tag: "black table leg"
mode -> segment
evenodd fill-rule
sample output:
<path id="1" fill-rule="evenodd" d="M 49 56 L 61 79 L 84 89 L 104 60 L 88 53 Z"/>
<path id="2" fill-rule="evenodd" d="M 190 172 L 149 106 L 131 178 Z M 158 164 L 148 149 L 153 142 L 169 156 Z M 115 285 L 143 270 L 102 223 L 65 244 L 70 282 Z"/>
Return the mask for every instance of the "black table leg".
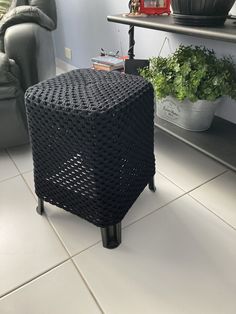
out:
<path id="1" fill-rule="evenodd" d="M 129 49 L 128 51 L 129 59 L 134 59 L 134 47 L 135 43 L 134 36 L 134 26 L 130 25 L 129 32 L 128 31 L 129 37 Z"/>

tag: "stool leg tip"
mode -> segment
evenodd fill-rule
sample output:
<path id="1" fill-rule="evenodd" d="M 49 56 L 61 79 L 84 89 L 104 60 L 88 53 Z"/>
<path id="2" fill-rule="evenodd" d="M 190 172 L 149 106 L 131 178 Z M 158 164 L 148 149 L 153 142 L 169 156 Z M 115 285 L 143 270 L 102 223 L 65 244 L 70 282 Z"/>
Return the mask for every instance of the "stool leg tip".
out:
<path id="1" fill-rule="evenodd" d="M 153 192 L 157 191 L 156 190 L 155 182 L 154 181 L 154 176 L 149 183 L 149 189 Z"/>
<path id="2" fill-rule="evenodd" d="M 119 224 L 109 226 L 107 227 L 101 228 L 102 241 L 103 245 L 104 248 L 111 249 L 117 248 L 121 243 L 121 223 L 117 223 Z"/>
<path id="3" fill-rule="evenodd" d="M 40 215 L 42 215 L 44 211 L 44 203 L 42 199 L 38 198 L 38 206 L 36 208 L 36 212 Z"/>

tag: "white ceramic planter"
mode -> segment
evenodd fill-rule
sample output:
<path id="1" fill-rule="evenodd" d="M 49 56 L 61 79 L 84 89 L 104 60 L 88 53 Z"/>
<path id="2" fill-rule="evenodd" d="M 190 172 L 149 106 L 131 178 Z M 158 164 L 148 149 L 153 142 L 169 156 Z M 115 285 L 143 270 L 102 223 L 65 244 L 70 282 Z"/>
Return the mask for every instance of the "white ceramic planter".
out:
<path id="1" fill-rule="evenodd" d="M 187 130 L 194 131 L 203 131 L 209 129 L 220 101 L 219 98 L 217 101 L 213 102 L 201 100 L 193 103 L 189 100 L 185 100 L 181 102 L 171 97 L 166 97 L 165 99 L 156 101 L 156 112 L 159 117 Z"/>

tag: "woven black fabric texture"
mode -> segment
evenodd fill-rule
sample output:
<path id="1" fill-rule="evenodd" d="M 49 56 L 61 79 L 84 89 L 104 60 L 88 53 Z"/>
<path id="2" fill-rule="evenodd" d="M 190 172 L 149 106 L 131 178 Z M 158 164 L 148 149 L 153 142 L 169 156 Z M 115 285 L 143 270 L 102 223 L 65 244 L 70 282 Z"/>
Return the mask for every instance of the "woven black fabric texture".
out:
<path id="1" fill-rule="evenodd" d="M 35 190 L 38 197 L 86 219 L 99 227 L 105 227 L 120 222 L 155 173 L 154 144 L 154 99 L 152 86 L 140 77 L 113 72 L 96 71 L 89 69 L 82 69 L 69 72 L 38 84 L 28 89 L 25 96 L 29 127 L 32 144 L 34 167 Z"/>

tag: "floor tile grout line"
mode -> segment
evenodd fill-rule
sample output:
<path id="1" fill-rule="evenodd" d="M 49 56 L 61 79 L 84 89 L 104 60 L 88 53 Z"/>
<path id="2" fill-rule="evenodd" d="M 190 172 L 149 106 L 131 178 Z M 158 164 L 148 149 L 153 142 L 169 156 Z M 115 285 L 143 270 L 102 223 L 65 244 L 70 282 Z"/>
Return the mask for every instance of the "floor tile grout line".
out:
<path id="1" fill-rule="evenodd" d="M 100 243 L 102 243 L 102 240 L 98 240 L 97 242 L 90 245 L 88 246 L 90 247 L 85 248 L 78 252 L 71 255 L 71 258 L 73 258 L 83 253 L 92 248 Z"/>
<path id="2" fill-rule="evenodd" d="M 128 227 L 140 221 L 150 215 L 153 214 L 159 210 L 177 200 L 182 197 L 187 195 L 187 192 L 186 192 L 166 203 L 156 209 L 155 209 L 144 216 L 122 227 L 122 230 L 126 229 Z M 100 240 L 95 243 L 84 249 L 70 256 L 73 258 L 81 254 L 95 246 L 100 243 L 102 243 L 102 240 Z"/>
<path id="3" fill-rule="evenodd" d="M 227 225 L 235 230 L 235 228 L 226 221 L 212 211 L 202 203 L 190 195 L 191 192 L 205 184 L 208 183 L 213 180 L 229 171 L 230 170 L 225 170 L 225 171 L 219 174 L 191 190 L 187 192 L 186 192 L 180 188 L 184 193 L 182 194 L 178 197 L 166 203 L 160 207 L 150 212 L 146 215 L 142 217 L 123 227 L 122 229 L 125 229 L 129 227 L 156 212 L 166 206 L 187 195 L 189 196 L 200 204 L 202 205 L 208 210 L 222 221 Z M 73 258 L 79 255 L 95 246 L 101 242 L 101 240 L 98 241 L 94 243 L 88 247 L 76 253 L 72 254 L 69 251 L 55 228 L 51 222 L 46 213 L 46 217 L 51 227 L 54 231 L 59 239 L 59 240 L 70 257 Z M 35 199 L 37 199 L 22 174 L 21 176 Z M 161 175 L 163 174 L 158 171 Z M 166 179 L 170 181 L 167 177 Z"/>
<path id="4" fill-rule="evenodd" d="M 0 184 L 12 179 L 16 178 L 20 176 L 21 176 L 20 172 L 19 174 L 9 177 L 6 178 L 2 180 L 0 180 Z"/>
<path id="5" fill-rule="evenodd" d="M 62 244 L 68 255 L 72 258 L 89 249 L 101 242 L 101 240 L 99 240 L 82 250 L 76 253 L 72 254 L 70 252 L 67 248 L 62 239 L 60 235 L 57 231 L 53 224 L 51 222 L 46 212 L 46 211 L 44 212 L 46 219 L 47 217 L 48 222 L 58 238 L 59 238 L 60 243 Z M 36 196 L 31 189 L 31 188 L 28 184 L 23 175 L 24 174 L 19 175 L 23 178 L 24 182 L 36 201 L 37 201 L 37 197 Z"/>
<path id="6" fill-rule="evenodd" d="M 69 251 L 63 241 L 60 235 L 57 231 L 53 224 L 51 222 L 45 210 L 45 216 L 49 224 L 59 240 L 61 244 L 69 256 L 71 256 L 70 252 Z"/>
<path id="7" fill-rule="evenodd" d="M 20 175 L 21 173 L 21 172 L 13 158 L 10 153 L 8 149 L 6 149 L 6 151 L 9 157 L 17 169 L 19 173 Z"/>
<path id="8" fill-rule="evenodd" d="M 52 223 L 51 222 L 46 212 L 46 210 L 44 213 L 47 220 L 49 224 L 59 241 L 65 250 L 69 257 L 70 256 L 71 258 L 71 255 L 63 241 L 59 234 L 56 230 Z M 36 201 L 36 205 L 37 203 L 37 198 L 36 196 L 31 189 L 31 187 L 30 187 L 25 179 L 23 174 L 20 175 L 27 187 L 30 192 L 33 196 L 33 197 Z M 36 208 L 35 211 L 36 215 L 37 214 L 36 212 Z"/>
<path id="9" fill-rule="evenodd" d="M 8 149 L 5 150 L 7 154 L 17 169 L 20 175 L 21 174 L 25 174 L 33 171 L 33 168 L 29 170 L 23 171 L 21 171 L 14 160 L 14 159 L 11 155 Z M 18 146 L 15 147 L 21 147 L 22 145 Z M 32 157 L 32 152 L 31 155 Z"/>
<path id="10" fill-rule="evenodd" d="M 151 212 L 144 216 L 123 227 L 122 230 L 123 230 L 135 224 L 145 218 L 151 215 L 160 210 L 166 206 L 187 195 L 188 195 L 188 192 L 184 192 L 183 190 L 184 193 L 179 196 Z M 91 294 L 97 302 L 96 298 L 91 290 L 89 286 L 78 267 L 76 263 L 74 262 L 73 258 L 74 258 L 79 255 L 95 246 L 101 242 L 102 241 L 98 241 L 98 242 L 72 256 L 72 260 L 75 266 L 83 280 Z M 96 302 L 98 305 L 103 314 L 104 313 L 99 303 Z"/>
<path id="11" fill-rule="evenodd" d="M 183 197 L 189 194 L 187 193 L 189 192 L 186 192 L 177 197 L 164 204 L 163 205 L 142 217 L 126 225 L 122 228 L 122 230 L 127 228 L 133 225 L 138 222 L 139 222 L 145 218 L 157 212 L 167 206 Z"/>
<path id="12" fill-rule="evenodd" d="M 195 189 L 206 183 L 211 181 L 212 180 L 213 180 L 224 173 L 228 171 L 229 170 L 227 170 L 220 174 L 219 174 L 213 178 L 212 178 L 195 188 L 187 192 L 175 184 L 178 188 L 180 188 L 182 192 L 184 193 L 179 196 L 164 204 L 160 207 L 159 207 L 140 218 L 123 227 L 122 230 L 127 228 L 138 222 L 147 217 L 153 214 L 164 207 L 187 195 L 191 192 Z M 82 250 L 76 253 L 72 254 L 70 253 L 59 234 L 52 223 L 51 222 L 46 214 L 48 221 L 54 231 L 65 249 L 71 258 L 73 258 L 79 255 L 95 246 L 101 242 L 101 240 L 98 241 L 89 246 Z M 26 181 L 23 176 L 22 176 L 27 186 L 30 190 L 36 200 L 37 200 L 36 196 L 35 196 L 30 187 Z M 165 177 L 168 180 L 172 183 L 172 181 Z M 162 175 L 163 174 L 158 171 L 156 172 L 158 172 Z"/>
<path id="13" fill-rule="evenodd" d="M 96 298 L 87 283 L 73 259 L 73 258 L 77 256 L 101 242 L 100 240 L 89 247 L 85 249 L 80 252 L 68 257 L 68 258 L 59 263 L 40 274 L 27 281 L 11 290 L 4 294 L 0 296 L 0 300 L 5 297 L 6 297 L 12 293 L 16 292 L 16 291 L 32 282 L 37 280 L 41 277 L 61 266 L 63 264 L 67 262 L 67 261 L 71 261 L 74 265 L 86 286 L 96 303 L 102 313 L 104 313 L 100 305 L 97 301 Z M 162 206 L 154 211 L 124 227 L 123 229 L 124 229 L 132 225 L 162 208 L 171 203 L 182 197 L 187 195 L 188 193 L 187 192 L 175 199 Z M 208 210 L 214 215 L 227 225 L 234 230 L 236 230 L 236 229 L 220 217 L 213 212 L 207 207 L 199 201 L 190 195 L 189 196 L 203 206 Z M 29 185 L 26 182 L 27 186 Z M 30 188 L 31 193 L 33 194 L 31 190 Z"/>
<path id="14" fill-rule="evenodd" d="M 172 203 L 185 196 L 192 196 L 188 193 L 190 193 L 194 190 L 211 181 L 215 179 L 220 176 L 229 171 L 230 170 L 225 170 L 224 172 L 218 175 L 211 179 L 210 179 L 206 182 L 191 190 L 187 192 L 180 188 L 184 193 L 179 196 L 176 198 L 168 202 L 160 207 L 156 209 L 144 216 L 123 227 L 122 229 L 124 229 L 132 225 L 153 214 L 166 206 L 167 206 Z M 201 204 L 205 207 L 209 210 L 204 204 Z M 192 198 L 194 199 L 193 196 Z M 217 214 L 216 216 L 218 217 Z M 220 217 L 219 218 L 222 220 Z M 231 224 L 230 226 L 232 227 Z M 158 187 L 157 188 L 158 190 Z"/>
<path id="15" fill-rule="evenodd" d="M 182 197 L 187 195 L 187 192 L 184 193 L 172 200 L 168 202 L 154 210 L 150 212 L 144 216 L 122 227 L 122 231 L 123 230 L 129 227 L 145 218 L 153 214 L 161 209 L 166 206 L 177 200 Z M 84 249 L 77 253 L 75 253 L 72 255 L 72 259 L 73 258 L 81 254 L 95 246 L 100 243 L 102 243 L 102 240 L 100 240 L 95 243 Z"/>
<path id="16" fill-rule="evenodd" d="M 73 255 L 69 252 L 65 245 L 60 236 L 53 225 L 49 219 L 45 211 L 45 216 L 49 224 L 53 230 L 68 255 L 68 258 L 62 262 L 44 272 L 39 275 L 34 277 L 4 294 L 0 296 L 0 300 L 5 297 L 6 297 L 12 293 L 16 292 L 16 291 L 30 283 L 38 279 L 46 274 L 51 271 L 62 265 L 64 263 L 70 260 L 73 264 L 84 283 L 90 294 L 91 295 L 102 314 L 104 313 L 104 312 L 101 307 L 95 296 L 88 285 L 85 279 L 82 275 L 80 271 L 77 266 L 73 260 L 73 256 L 74 257 L 87 250 L 101 242 L 100 240 L 83 250 Z M 37 198 L 36 196 L 31 189 L 24 177 L 24 174 L 26 174 L 26 172 L 24 173 L 19 173 L 16 177 L 20 176 L 23 180 L 27 187 L 27 188 L 33 196 L 33 197 L 37 202 Z M 27 173 L 31 172 L 33 171 L 27 171 L 29 172 Z"/>
<path id="17" fill-rule="evenodd" d="M 214 181 L 214 180 L 228 172 L 230 171 L 228 169 L 223 172 L 215 176 L 203 183 L 196 187 L 192 189 L 187 192 L 188 194 L 207 184 L 212 181 Z"/>
<path id="18" fill-rule="evenodd" d="M 156 172 L 157 172 L 161 175 L 166 179 L 176 186 L 178 188 L 179 188 L 185 192 L 183 189 L 184 188 L 182 188 L 173 181 L 162 172 L 161 171 L 157 169 Z"/>
<path id="19" fill-rule="evenodd" d="M 73 258 L 71 260 L 77 271 L 84 283 L 90 294 L 94 300 L 96 304 L 101 312 L 101 314 L 104 314 L 105 313 L 102 308 L 96 297 L 85 278 L 77 265 L 74 261 Z"/>
<path id="20" fill-rule="evenodd" d="M 225 224 L 229 227 L 235 231 L 236 231 L 236 227 L 235 227 L 225 220 L 220 216 L 218 215 L 212 210 L 199 200 L 194 197 L 191 195 L 189 195 L 190 197 L 205 208 L 211 213 L 219 219 Z"/>
<path id="21" fill-rule="evenodd" d="M 178 186 L 174 183 L 174 185 L 182 190 L 184 193 L 182 194 L 178 197 L 166 203 L 160 207 L 150 212 L 146 215 L 142 217 L 123 227 L 122 229 L 127 229 L 125 228 L 129 227 L 156 212 L 166 206 L 183 197 L 187 195 L 190 196 L 189 193 L 207 183 L 215 179 L 220 176 L 229 171 L 228 169 L 212 178 L 198 186 L 191 190 L 186 192 L 182 188 Z M 48 222 L 58 238 L 60 242 L 66 251 L 68 255 L 72 258 L 86 251 L 95 246 L 99 243 L 102 241 L 100 240 L 86 248 L 77 253 L 71 254 L 64 243 L 60 235 L 57 231 L 56 229 L 49 219 L 46 212 L 45 211 L 45 215 L 48 221 Z M 26 181 L 23 175 L 23 173 L 21 174 L 20 174 L 31 193 L 36 200 L 37 200 L 37 198 Z M 159 171 L 157 169 L 157 172 L 164 176 L 167 180 L 173 183 L 171 180 L 170 180 L 164 175 Z M 32 171 L 27 171 L 30 172 Z"/>
<path id="22" fill-rule="evenodd" d="M 17 291 L 23 287 L 35 281 L 52 271 L 59 267 L 65 263 L 71 260 L 71 257 L 68 257 L 68 258 L 59 263 L 54 266 L 51 267 L 45 271 L 36 276 L 35 276 L 32 278 L 19 285 L 5 293 L 1 295 L 0 296 L 0 303 L 2 299 Z"/>
<path id="23" fill-rule="evenodd" d="M 98 240 L 98 241 L 94 243 L 82 250 L 76 253 L 72 254 L 71 253 L 67 248 L 62 239 L 60 235 L 57 231 L 53 224 L 51 222 L 45 210 L 45 217 L 47 218 L 48 222 L 58 238 L 59 238 L 60 243 L 62 244 L 68 255 L 72 258 L 89 249 L 98 244 L 102 240 Z M 37 201 L 37 197 L 36 196 L 32 191 L 30 187 L 22 174 L 21 176 L 23 179 L 25 183 L 36 201 Z"/>
<path id="24" fill-rule="evenodd" d="M 193 191 L 206 184 L 220 176 L 225 174 L 226 173 L 230 171 L 230 169 L 227 169 L 222 172 L 209 179 L 206 181 L 205 181 L 197 186 L 187 191 L 186 191 L 169 178 L 163 173 L 159 170 L 156 170 L 164 177 L 177 187 L 184 191 L 186 193 L 191 193 Z"/>
<path id="25" fill-rule="evenodd" d="M 178 185 L 172 180 L 168 177 L 161 171 L 157 169 L 157 173 L 158 171 L 162 176 L 173 184 L 177 187 L 184 191 L 186 193 L 188 193 L 188 191 L 183 190 L 183 188 Z"/>
<path id="26" fill-rule="evenodd" d="M 227 225 L 235 230 L 236 230 L 236 228 L 235 228 L 226 221 L 216 214 L 202 203 L 193 197 L 187 192 L 184 193 L 172 200 L 166 203 L 160 207 L 150 212 L 144 216 L 122 227 L 122 231 L 123 230 L 133 225 L 147 217 L 153 214 L 167 206 L 181 198 L 185 196 L 189 196 L 190 197 L 204 207 L 218 218 Z M 102 242 L 100 239 L 99 241 L 80 251 L 71 255 L 71 258 L 73 258 L 80 255 L 81 254 L 97 245 Z"/>
<path id="27" fill-rule="evenodd" d="M 23 175 L 25 175 L 31 173 L 31 172 L 34 173 L 33 169 L 29 170 L 26 171 L 20 173 Z"/>
<path id="28" fill-rule="evenodd" d="M 101 307 L 86 281 L 81 273 L 80 269 L 79 269 L 73 260 L 73 258 L 90 249 L 95 246 L 101 242 L 101 240 L 91 245 L 78 253 L 71 255 L 65 246 L 55 228 L 49 219 L 46 212 L 46 218 L 62 244 L 66 251 L 69 255 L 68 259 L 55 266 L 50 269 L 20 286 L 9 292 L 6 295 L 0 296 L 0 299 L 10 294 L 33 281 L 37 279 L 58 267 L 69 260 L 71 260 L 79 274 L 83 280 L 86 286 L 102 313 L 104 313 Z M 158 211 L 158 210 L 187 195 L 196 201 L 208 210 L 223 222 L 227 225 L 235 230 L 235 228 L 229 224 L 219 216 L 202 203 L 190 195 L 190 193 L 204 185 L 210 182 L 223 175 L 229 171 L 227 168 L 226 170 L 212 178 L 189 191 L 185 191 L 179 186 L 174 182 L 164 175 L 161 171 L 157 170 L 157 172 L 183 191 L 184 193 L 178 197 L 168 202 L 160 207 L 156 209 L 144 216 L 123 227 L 123 229 L 127 228 L 135 223 L 140 221 L 150 215 Z M 1 183 L 16 177 L 21 176 L 32 194 L 37 201 L 37 198 L 26 181 L 23 175 L 32 172 L 32 169 L 25 172 L 20 172 L 14 161 L 11 157 L 7 151 L 10 158 L 13 162 L 19 172 L 19 174 L 15 176 L 7 178 L 0 182 Z"/>
<path id="29" fill-rule="evenodd" d="M 180 189 L 184 192 L 187 192 L 185 190 L 175 183 L 175 182 L 171 180 L 165 175 L 160 171 L 157 169 L 156 171 L 156 175 L 157 173 L 162 176 L 172 184 L 176 187 Z M 155 182 L 155 178 L 154 176 L 154 180 Z"/>
<path id="30" fill-rule="evenodd" d="M 164 174 L 159 170 L 157 168 L 156 172 L 157 172 L 164 177 L 173 184 L 184 192 L 183 194 L 182 194 L 178 197 L 170 201 L 165 204 L 142 217 L 123 227 L 122 229 L 124 229 L 138 222 L 168 205 L 182 197 L 188 195 L 191 197 L 190 193 L 195 190 L 222 175 L 229 171 L 229 169 L 227 169 L 217 175 L 188 191 L 183 190 L 181 187 L 171 180 Z M 59 234 L 49 219 L 49 218 L 45 212 L 46 215 L 45 215 L 51 227 L 54 231 L 56 235 L 66 251 L 68 255 L 72 258 L 88 250 L 94 246 L 101 242 L 100 240 L 86 248 L 77 253 L 73 254 L 69 252 Z M 14 161 L 11 157 L 10 153 L 7 151 L 8 155 L 15 165 L 17 169 L 20 173 L 16 176 L 21 176 L 35 199 L 37 200 L 36 196 L 34 194 L 28 184 L 24 178 L 24 174 L 30 173 L 34 170 L 30 170 L 23 172 L 21 172 Z M 228 225 L 234 229 L 231 225 L 226 222 L 220 217 L 215 214 L 216 216 Z M 211 210 L 199 202 L 202 205 L 211 212 Z"/>
<path id="31" fill-rule="evenodd" d="M 95 246 L 101 242 L 101 240 L 99 240 L 82 250 L 73 254 L 68 250 L 61 237 L 54 226 L 51 222 L 47 215 L 46 211 L 45 210 L 45 215 L 51 227 L 54 231 L 68 254 L 73 258 L 90 249 Z M 160 209 L 165 206 L 185 195 L 188 193 L 183 190 L 181 188 L 181 191 L 183 191 L 183 194 L 182 194 L 178 197 L 166 203 L 160 207 L 159 207 L 146 215 L 142 217 L 123 227 L 122 229 L 124 229 L 137 222 L 138 222 L 147 216 L 148 216 L 151 214 L 152 214 Z M 22 173 L 21 175 L 25 183 L 36 201 L 37 201 L 37 197 L 36 196 L 32 191 L 30 187 L 24 177 Z M 29 172 L 31 172 L 30 170 Z"/>

